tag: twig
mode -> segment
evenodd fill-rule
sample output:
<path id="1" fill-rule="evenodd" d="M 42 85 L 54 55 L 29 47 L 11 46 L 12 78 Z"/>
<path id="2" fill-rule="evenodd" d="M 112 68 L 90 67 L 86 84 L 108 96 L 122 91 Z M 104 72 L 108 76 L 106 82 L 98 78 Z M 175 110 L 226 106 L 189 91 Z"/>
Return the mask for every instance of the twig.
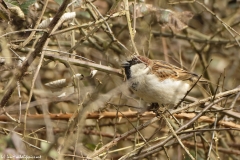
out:
<path id="1" fill-rule="evenodd" d="M 48 0 L 45 0 L 43 3 L 44 5 L 42 9 L 42 11 L 39 17 L 38 18 L 38 19 L 34 27 L 34 29 L 37 29 L 39 24 L 40 23 L 44 13 L 45 13 L 46 8 L 48 4 Z M 36 32 L 36 30 L 33 30 L 26 40 L 21 44 L 20 45 L 21 48 L 26 46 L 32 39 L 34 35 Z"/>
<path id="2" fill-rule="evenodd" d="M 127 112 L 122 112 L 123 115 L 118 115 L 118 117 L 124 118 L 137 118 L 138 114 L 140 117 L 140 119 L 144 118 L 145 120 L 151 118 L 155 117 L 155 114 L 152 112 L 146 112 L 141 115 L 140 116 L 138 112 L 133 112 L 125 111 Z M 108 118 L 112 119 L 116 118 L 116 112 L 104 112 L 100 113 L 95 112 L 91 113 L 88 113 L 86 119 L 110 119 Z M 54 114 L 48 113 L 48 116 L 53 120 L 63 120 L 67 121 L 74 115 L 71 113 L 64 113 Z M 185 119 L 190 120 L 196 116 L 196 114 L 192 113 L 181 113 L 179 114 L 174 114 L 175 117 L 179 119 Z M 218 125 L 223 125 L 221 126 L 232 128 L 236 128 L 240 129 L 240 125 L 236 123 L 224 121 L 220 121 L 219 120 Z M 202 116 L 197 120 L 200 122 L 210 123 L 210 124 L 215 122 L 215 119 L 207 116 Z M 41 114 L 28 114 L 27 117 L 29 120 L 34 119 L 34 120 L 39 119 L 43 119 L 45 115 Z M 10 116 L 7 116 L 1 115 L 0 118 L 1 121 L 9 121 L 10 117 L 11 115 L 12 119 L 16 119 L 14 118 L 19 116 L 18 115 L 12 114 L 7 114 Z M 21 123 L 24 117 L 22 116 L 21 115 L 21 120 L 18 122 Z"/>
<path id="3" fill-rule="evenodd" d="M 78 59 L 65 57 L 52 54 L 45 53 L 45 58 L 56 60 L 59 60 L 61 62 L 66 63 L 67 61 L 74 65 L 88 68 L 92 68 L 91 67 L 96 69 L 97 70 L 102 71 L 107 73 L 116 75 L 122 77 L 123 77 L 122 71 L 121 69 L 117 69 L 110 67 L 94 63 L 88 62 Z"/>
<path id="4" fill-rule="evenodd" d="M 26 134 L 27 122 L 26 124 L 27 120 L 27 116 L 30 103 L 31 99 L 32 99 L 33 91 L 35 83 L 36 80 L 40 70 L 44 57 L 44 53 L 46 52 L 42 52 L 39 63 L 36 70 L 35 71 L 34 75 L 32 80 L 31 87 L 28 99 L 27 106 L 25 111 L 24 122 L 24 132 L 23 134 L 24 138 Z M 43 48 L 46 47 L 49 41 L 49 39 L 47 39 L 43 47 Z M 46 125 L 49 125 L 49 123 L 46 123 Z M 49 128 L 47 127 L 46 127 L 47 129 Z"/>
<path id="5" fill-rule="evenodd" d="M 232 102 L 231 107 L 230 105 L 229 109 L 232 110 L 236 103 L 240 95 L 240 91 L 236 96 Z M 240 88 L 240 86 L 237 87 Z"/>
<path id="6" fill-rule="evenodd" d="M 142 153 L 135 157 L 136 156 L 133 156 L 135 160 L 136 159 L 140 159 L 149 155 L 157 152 L 162 149 L 162 145 L 163 146 L 169 141 L 174 138 L 173 137 L 172 135 L 170 136 L 160 143 L 154 145 L 142 151 Z M 225 98 L 221 98 L 211 103 L 202 110 L 203 111 L 199 113 L 188 122 L 176 130 L 175 132 L 178 133 L 183 130 L 185 129 L 193 123 L 202 116 L 202 114 L 215 104 L 218 103 L 224 99 Z"/>
<path id="7" fill-rule="evenodd" d="M 220 147 L 218 147 L 218 151 L 224 153 L 225 153 L 229 155 L 233 154 L 240 155 L 240 151 L 236 149 L 227 149 Z M 195 144 L 191 143 L 192 142 L 187 141 L 183 141 L 184 144 L 190 147 L 194 146 Z M 196 144 L 196 145 L 200 148 L 203 148 L 204 150 L 204 146 L 203 145 L 198 143 L 199 144 Z M 214 149 L 216 148 L 214 147 L 213 147 Z"/>
<path id="8" fill-rule="evenodd" d="M 184 145 L 181 140 L 177 135 L 170 123 L 168 121 L 164 114 L 162 114 L 162 116 L 165 120 L 166 123 L 171 131 L 173 135 L 177 140 L 182 147 L 188 155 L 192 160 L 196 160 L 195 159 L 191 154 L 189 151 Z"/>
<path id="9" fill-rule="evenodd" d="M 44 32 L 42 36 L 38 42 L 35 47 L 35 50 L 29 54 L 24 62 L 23 61 L 22 67 L 19 67 L 14 75 L 10 81 L 4 93 L 0 102 L 0 107 L 4 107 L 11 96 L 15 89 L 17 84 L 16 83 L 17 81 L 21 81 L 21 80 L 23 77 L 28 68 L 42 50 L 46 41 L 51 33 L 52 30 L 57 23 L 59 19 L 60 19 L 66 8 L 68 3 L 71 1 L 69 0 L 65 0 L 60 7 L 58 11 L 53 19 L 50 24 L 48 30 L 48 32 Z"/>
<path id="10" fill-rule="evenodd" d="M 183 110 L 185 110 L 189 108 L 197 106 L 202 104 L 206 104 L 205 103 L 210 101 L 213 97 L 214 96 L 210 96 L 210 97 L 197 101 L 188 105 L 184 107 L 182 107 L 172 111 L 171 113 L 177 113 Z M 220 93 L 215 96 L 215 99 L 221 98 L 222 97 L 229 96 L 233 94 L 239 93 L 240 92 L 240 88 L 236 88 L 225 92 Z"/>
<path id="11" fill-rule="evenodd" d="M 120 137 L 116 138 L 112 141 L 102 147 L 96 151 L 91 155 L 88 157 L 93 158 L 97 156 L 103 152 L 107 150 L 113 146 L 115 146 L 117 143 L 118 142 L 123 139 L 134 133 L 136 133 L 136 132 L 145 128 L 151 124 L 157 121 L 159 119 L 156 117 L 152 119 L 146 123 L 143 124 L 137 127 L 136 129 L 134 128 L 127 132 L 121 135 Z"/>
<path id="12" fill-rule="evenodd" d="M 15 34 L 25 32 L 31 32 L 35 31 L 36 33 L 36 31 L 41 32 L 48 32 L 44 29 L 26 29 L 22 30 L 9 32 L 5 34 L 0 35 L 0 38 L 13 34 Z"/>
<path id="13" fill-rule="evenodd" d="M 129 10 L 128 0 L 123 0 L 125 12 L 126 17 L 128 26 L 129 33 L 133 49 L 135 54 L 139 55 L 138 51 L 135 44 L 134 39 L 135 34 L 134 31 L 131 26 L 131 20 Z"/>
<path id="14" fill-rule="evenodd" d="M 211 151 L 213 146 L 213 141 L 215 136 L 215 132 L 213 131 L 210 145 L 208 153 L 207 160 L 211 159 L 210 158 Z M 218 120 L 217 121 L 217 116 L 218 114 L 215 115 L 216 119 L 215 117 L 214 128 L 212 129 L 216 129 L 216 125 Z"/>
<path id="15" fill-rule="evenodd" d="M 123 12 L 118 12 L 116 13 L 115 13 L 111 15 L 107 16 L 102 19 L 97 20 L 90 22 L 79 25 L 74 26 L 70 27 L 60 30 L 54 32 L 50 35 L 53 36 L 59 34 L 60 34 L 73 30 L 77 29 L 90 27 L 94 26 L 98 24 L 104 23 L 104 21 L 109 20 L 107 19 L 118 17 L 123 16 L 126 14 Z"/>

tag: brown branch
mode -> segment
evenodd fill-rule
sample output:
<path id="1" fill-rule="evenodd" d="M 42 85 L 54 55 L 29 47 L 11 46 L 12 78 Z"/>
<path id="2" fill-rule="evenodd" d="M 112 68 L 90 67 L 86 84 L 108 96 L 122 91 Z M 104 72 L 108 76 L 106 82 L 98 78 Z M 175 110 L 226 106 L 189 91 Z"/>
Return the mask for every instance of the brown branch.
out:
<path id="1" fill-rule="evenodd" d="M 180 114 L 175 114 L 174 116 L 180 119 L 189 119 L 189 120 L 195 117 L 197 115 L 193 113 L 182 113 Z M 223 121 L 219 121 L 218 124 L 219 125 L 221 125 L 225 127 L 235 128 L 239 128 L 240 130 L 240 125 L 232 122 Z M 215 122 L 215 118 L 211 118 L 207 116 L 201 116 L 198 120 L 198 122 L 202 122 L 213 123 Z"/>
<path id="2" fill-rule="evenodd" d="M 219 152 L 221 152 L 229 154 L 233 154 L 240 155 L 240 151 L 239 150 L 229 149 L 223 148 L 218 146 L 217 149 L 216 147 L 212 147 L 216 150 L 216 148 Z M 197 147 L 201 148 L 205 149 L 204 148 L 203 144 L 198 143 L 196 144 L 186 141 L 183 141 L 184 144 L 189 147 L 195 147 L 193 146 L 197 145 Z"/>
<path id="3" fill-rule="evenodd" d="M 38 19 L 35 25 L 34 29 L 37 29 L 39 24 L 41 21 L 46 9 L 48 4 L 48 0 L 45 0 L 44 3 L 44 5 L 40 15 L 38 18 Z M 30 35 L 28 37 L 20 46 L 21 48 L 26 46 L 33 38 L 36 32 L 35 30 L 33 31 L 32 31 Z"/>
<path id="4" fill-rule="evenodd" d="M 173 113 L 177 113 L 190 108 L 198 106 L 203 105 L 212 100 L 213 98 L 213 96 L 212 96 L 199 100 L 195 101 L 195 102 L 183 107 L 177 109 L 172 112 Z M 218 94 L 216 94 L 215 99 L 216 99 L 229 96 L 233 94 L 236 94 L 240 92 L 240 88 L 238 86 L 237 88 L 224 92 L 222 92 Z M 216 108 L 214 107 L 213 107 L 211 108 Z"/>
<path id="5" fill-rule="evenodd" d="M 116 112 L 103 112 L 99 113 L 97 112 L 87 113 L 87 119 L 99 119 L 108 118 L 112 119 L 116 118 Z M 122 114 L 119 114 L 118 117 L 125 118 L 137 118 L 138 116 L 140 117 L 147 118 L 145 117 L 151 118 L 155 116 L 156 115 L 152 112 L 146 112 L 140 115 L 139 114 L 138 112 L 126 111 L 127 112 L 122 112 Z M 65 113 L 53 114 L 49 113 L 49 117 L 53 120 L 64 120 L 68 121 L 73 115 L 73 113 Z M 44 115 L 42 114 L 28 114 L 27 116 L 28 120 L 33 119 L 43 119 L 44 117 Z M 10 121 L 9 117 L 5 115 L 1 115 L 0 117 L 0 121 Z M 13 114 L 12 117 L 20 117 L 17 115 Z M 21 119 L 23 118 L 22 116 Z"/>
<path id="6" fill-rule="evenodd" d="M 163 149 L 163 146 L 173 139 L 174 139 L 173 135 L 169 135 L 166 139 L 161 142 L 151 146 L 152 147 L 149 147 L 143 150 L 140 154 L 136 155 L 132 154 L 133 159 L 140 159 L 147 156 L 157 152 Z M 223 98 L 219 98 L 221 99 L 215 100 L 215 101 L 211 103 L 207 106 L 199 113 L 195 116 L 188 122 L 177 129 L 175 132 L 178 133 L 187 128 L 196 121 L 208 110 L 215 104 L 216 104 L 222 101 L 223 100 L 225 99 Z"/>
<path id="7" fill-rule="evenodd" d="M 140 112 L 132 111 L 126 111 L 124 112 L 120 112 L 123 114 L 118 114 L 117 117 L 122 118 L 151 118 L 155 117 L 155 114 L 152 112 L 145 112 L 141 114 L 138 113 Z M 100 112 L 102 113 L 96 112 L 91 112 L 93 113 L 88 113 L 86 119 L 105 119 L 109 118 L 112 119 L 116 118 L 116 112 Z M 63 113 L 55 114 L 49 113 L 49 118 L 53 120 L 64 120 L 68 121 L 73 115 L 72 113 Z M 175 117 L 179 119 L 185 119 L 190 120 L 196 116 L 196 114 L 192 113 L 181 113 L 179 114 L 174 114 Z M 232 122 L 224 121 L 220 121 L 219 120 L 218 125 L 221 125 L 225 127 L 234 128 L 239 128 L 240 130 L 240 125 Z M 215 122 L 215 118 L 213 118 L 206 116 L 201 116 L 198 120 L 198 122 L 213 123 Z M 27 116 L 28 120 L 44 119 L 44 115 L 42 114 L 28 114 Z M 0 117 L 0 121 L 13 121 L 9 117 L 5 115 L 1 115 Z M 11 117 L 16 118 L 20 117 L 18 116 L 20 115 L 12 114 Z M 23 117 L 22 115 L 20 123 L 21 122 L 22 122 Z"/>
<path id="8" fill-rule="evenodd" d="M 74 65 L 84 67 L 89 68 L 91 67 L 96 69 L 100 71 L 106 72 L 110 74 L 113 74 L 118 76 L 123 77 L 122 71 L 121 69 L 117 69 L 110 67 L 98 64 L 85 61 L 78 59 L 65 57 L 51 54 L 45 53 L 45 58 L 51 59 L 58 60 L 61 62 L 66 63 L 67 61 Z"/>

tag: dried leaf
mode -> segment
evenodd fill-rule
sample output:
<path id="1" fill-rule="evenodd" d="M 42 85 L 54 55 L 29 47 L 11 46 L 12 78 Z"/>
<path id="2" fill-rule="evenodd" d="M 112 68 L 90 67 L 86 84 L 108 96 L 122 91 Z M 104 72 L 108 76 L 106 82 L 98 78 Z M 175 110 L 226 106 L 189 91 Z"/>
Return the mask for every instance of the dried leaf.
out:
<path id="1" fill-rule="evenodd" d="M 167 9 L 163 9 L 155 7 L 153 5 L 142 3 L 137 3 L 135 6 L 135 14 L 136 18 L 142 17 L 151 13 L 152 15 L 152 19 L 159 23 L 164 27 L 169 27 L 174 31 L 179 31 L 184 29 L 188 27 L 188 22 L 193 16 L 193 14 L 192 13 L 188 11 L 180 12 L 175 12 L 171 10 Z M 132 5 L 130 7 L 130 11 L 133 16 L 134 14 L 134 5 L 132 2 Z"/>
<path id="2" fill-rule="evenodd" d="M 25 19 L 25 15 L 23 11 L 22 11 L 20 7 L 16 6 L 11 6 L 13 7 L 9 7 L 9 9 L 12 13 L 12 15 L 14 15 L 23 20 Z"/>
<path id="3" fill-rule="evenodd" d="M 171 28 L 174 31 L 179 31 L 184 29 L 188 27 L 187 23 L 193 16 L 193 14 L 191 12 L 187 11 L 179 13 L 171 11 L 172 10 L 165 9 L 161 9 L 156 12 L 156 21 L 161 24 L 165 27 L 167 26 Z"/>
<path id="4" fill-rule="evenodd" d="M 141 3 L 137 3 L 135 6 L 135 10 L 136 18 L 142 17 L 149 14 L 154 11 L 156 10 L 156 8 L 149 4 Z M 130 4 L 130 14 L 131 12 L 133 16 L 134 11 L 133 13 L 134 9 L 134 4 L 133 2 L 131 6 Z"/>

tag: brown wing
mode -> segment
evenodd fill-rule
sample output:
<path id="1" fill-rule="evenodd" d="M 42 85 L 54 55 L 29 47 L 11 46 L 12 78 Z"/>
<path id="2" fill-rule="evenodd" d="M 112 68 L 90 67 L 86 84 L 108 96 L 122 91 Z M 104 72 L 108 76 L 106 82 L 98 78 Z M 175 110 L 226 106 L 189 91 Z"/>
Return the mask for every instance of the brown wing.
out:
<path id="1" fill-rule="evenodd" d="M 152 67 L 152 72 L 158 76 L 162 80 L 166 78 L 170 78 L 180 80 L 193 80 L 193 77 L 195 80 L 198 76 L 195 74 L 191 73 L 187 71 L 177 67 L 166 62 L 158 60 L 154 61 L 153 60 Z"/>

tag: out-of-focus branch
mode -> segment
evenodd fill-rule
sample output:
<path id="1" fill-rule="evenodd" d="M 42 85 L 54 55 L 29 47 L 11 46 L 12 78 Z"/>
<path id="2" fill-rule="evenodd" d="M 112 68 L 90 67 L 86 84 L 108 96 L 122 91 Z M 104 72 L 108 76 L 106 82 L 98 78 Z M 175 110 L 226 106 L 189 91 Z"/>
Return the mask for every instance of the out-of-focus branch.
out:
<path id="1" fill-rule="evenodd" d="M 96 69 L 97 70 L 102 71 L 107 73 L 116 75 L 122 77 L 123 77 L 123 75 L 121 69 L 118 69 L 102 65 L 90 62 L 85 61 L 78 59 L 70 58 L 56 55 L 52 54 L 45 53 L 45 58 L 56 60 L 58 60 L 63 63 L 66 63 L 67 61 L 72 64 L 78 66 L 89 68 L 91 67 Z"/>
<path id="2" fill-rule="evenodd" d="M 36 45 L 34 51 L 29 54 L 24 62 L 23 61 L 22 67 L 17 68 L 15 72 L 13 77 L 8 84 L 2 98 L 0 102 L 0 107 L 4 107 L 14 91 L 17 85 L 16 81 L 21 81 L 24 75 L 28 68 L 35 59 L 39 53 L 41 53 L 42 50 L 46 41 L 51 33 L 53 29 L 65 11 L 66 8 L 70 1 L 71 0 L 64 0 L 58 11 L 51 22 L 48 29 L 48 32 L 44 32 L 42 36 Z"/>

